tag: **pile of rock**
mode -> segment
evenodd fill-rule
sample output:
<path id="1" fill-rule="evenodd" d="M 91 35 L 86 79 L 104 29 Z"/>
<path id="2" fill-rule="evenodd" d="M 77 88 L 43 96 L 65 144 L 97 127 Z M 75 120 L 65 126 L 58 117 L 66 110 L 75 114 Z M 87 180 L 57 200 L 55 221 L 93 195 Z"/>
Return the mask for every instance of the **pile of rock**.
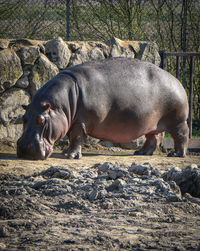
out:
<path id="1" fill-rule="evenodd" d="M 154 167 L 148 162 L 141 165 L 134 163 L 130 166 L 126 166 L 118 163 L 105 162 L 104 164 L 96 164 L 90 168 L 80 171 L 75 168 L 71 168 L 60 166 L 53 166 L 41 172 L 32 174 L 34 175 L 17 177 L 9 175 L 5 175 L 1 177 L 0 184 L 1 189 L 0 194 L 2 199 L 0 209 L 0 217 L 12 218 L 21 212 L 15 208 L 20 206 L 21 200 L 26 203 L 22 206 L 28 210 L 28 204 L 34 198 L 49 204 L 52 208 L 56 206 L 56 210 L 61 207 L 57 202 L 67 198 L 67 209 L 62 205 L 62 210 L 74 209 L 73 207 L 83 210 L 88 210 L 92 207 L 110 208 L 114 207 L 117 208 L 122 206 L 131 205 L 136 202 L 148 202 L 152 203 L 157 202 L 161 203 L 172 202 L 180 202 L 185 200 L 189 200 L 200 205 L 200 166 L 195 165 L 191 165 L 182 170 L 176 168 L 172 168 L 165 170 L 161 170 Z M 10 198 L 15 195 L 15 203 L 10 204 Z M 37 203 L 32 202 L 37 208 Z M 51 199 L 47 199 L 50 195 Z"/>
<path id="2" fill-rule="evenodd" d="M 20 118 L 24 112 L 20 105 L 29 103 L 32 97 L 39 88 L 52 78 L 60 71 L 67 67 L 88 61 L 106 59 L 104 58 L 120 56 L 136 58 L 143 60 L 149 61 L 158 65 L 160 64 L 160 58 L 156 44 L 148 42 L 132 41 L 122 41 L 114 37 L 106 42 L 66 42 L 61 39 L 63 38 L 57 38 L 50 41 L 37 41 L 24 39 L 10 40 L 0 39 L 0 140 L 5 139 L 15 140 L 20 136 L 22 127 Z"/>
<path id="3" fill-rule="evenodd" d="M 200 180 L 200 166 L 191 165 L 182 170 L 175 168 L 164 170 L 157 169 L 147 162 L 141 165 L 134 163 L 129 166 L 116 163 L 106 162 L 102 164 L 96 164 L 90 168 L 80 170 L 76 167 L 64 166 L 53 166 L 43 171 L 27 176 L 18 176 L 6 174 L 0 176 L 0 217 L 1 221 L 0 228 L 0 250 L 26 249 L 45 249 L 48 244 L 49 249 L 61 248 L 65 250 L 161 250 L 199 250 L 199 218 L 200 196 L 199 192 Z"/>

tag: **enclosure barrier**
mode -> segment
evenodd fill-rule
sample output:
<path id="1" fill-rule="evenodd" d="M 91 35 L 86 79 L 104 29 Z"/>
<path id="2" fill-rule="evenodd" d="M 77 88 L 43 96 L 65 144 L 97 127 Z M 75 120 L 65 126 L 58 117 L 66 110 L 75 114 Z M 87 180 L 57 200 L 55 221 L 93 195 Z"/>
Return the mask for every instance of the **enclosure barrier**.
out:
<path id="1" fill-rule="evenodd" d="M 196 57 L 200 56 L 200 52 L 172 52 L 160 51 L 161 61 L 161 68 L 165 70 L 166 69 L 167 61 L 167 57 L 171 56 L 175 56 L 176 58 L 176 76 L 180 81 L 180 57 L 183 57 L 183 76 L 185 73 L 185 69 L 186 57 L 190 57 L 189 68 L 189 115 L 188 119 L 189 133 L 189 138 L 192 138 L 192 114 L 193 96 L 193 89 L 194 71 L 194 57 Z M 187 87 L 184 85 L 183 83 L 184 87 Z"/>

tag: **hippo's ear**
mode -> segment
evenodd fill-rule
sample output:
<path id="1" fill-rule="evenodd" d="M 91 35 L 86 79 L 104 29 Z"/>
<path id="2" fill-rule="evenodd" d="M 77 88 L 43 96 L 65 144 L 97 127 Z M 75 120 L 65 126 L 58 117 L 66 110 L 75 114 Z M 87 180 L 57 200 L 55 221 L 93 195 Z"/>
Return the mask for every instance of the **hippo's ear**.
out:
<path id="1" fill-rule="evenodd" d="M 22 105 L 22 108 L 26 111 L 28 106 L 26 105 Z"/>

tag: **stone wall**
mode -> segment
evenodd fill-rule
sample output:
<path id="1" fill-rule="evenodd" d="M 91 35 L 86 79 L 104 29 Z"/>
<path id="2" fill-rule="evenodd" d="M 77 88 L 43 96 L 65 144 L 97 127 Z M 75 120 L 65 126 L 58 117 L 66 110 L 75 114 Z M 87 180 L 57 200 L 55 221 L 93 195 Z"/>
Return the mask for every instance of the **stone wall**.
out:
<path id="1" fill-rule="evenodd" d="M 100 60 L 105 58 L 121 56 L 135 58 L 152 62 L 157 65 L 160 65 L 160 58 L 157 45 L 149 42 L 133 41 L 123 41 L 114 37 L 106 42 L 97 42 L 93 41 L 89 42 L 66 42 L 59 38 L 48 41 L 39 41 L 23 39 L 11 40 L 0 39 L 0 140 L 5 140 L 15 141 L 20 135 L 22 131 L 21 117 L 24 111 L 20 105 L 28 104 L 35 93 L 40 87 L 53 77 L 60 71 L 67 67 L 82 63 L 82 62 L 94 60 Z"/>

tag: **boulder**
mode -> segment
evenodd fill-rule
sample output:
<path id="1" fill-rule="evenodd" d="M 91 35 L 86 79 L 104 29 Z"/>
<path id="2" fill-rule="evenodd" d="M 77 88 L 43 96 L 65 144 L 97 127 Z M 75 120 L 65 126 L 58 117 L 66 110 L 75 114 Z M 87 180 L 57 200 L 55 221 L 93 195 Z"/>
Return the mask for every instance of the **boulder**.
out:
<path id="1" fill-rule="evenodd" d="M 108 45 L 106 43 L 98 41 L 94 42 L 96 41 L 89 41 L 91 42 L 87 42 L 89 46 L 90 45 L 92 48 L 96 48 L 100 49 L 103 54 L 105 58 L 108 58 L 110 54 L 110 49 Z"/>
<path id="2" fill-rule="evenodd" d="M 77 47 L 77 48 L 72 56 L 70 60 L 69 66 L 73 66 L 79 64 L 89 61 L 100 60 L 105 59 L 105 58 L 104 54 L 106 49 L 102 47 L 102 49 L 99 47 L 92 46 L 93 44 L 85 42 L 80 44 L 80 47 Z M 75 46 L 74 47 L 75 49 Z"/>
<path id="3" fill-rule="evenodd" d="M 25 71 L 21 78 L 16 82 L 15 86 L 21 88 L 27 88 L 29 85 L 29 79 L 30 71 Z"/>
<path id="4" fill-rule="evenodd" d="M 197 166 L 196 164 L 192 164 L 181 170 L 179 168 L 175 168 L 167 169 L 165 173 L 162 176 L 162 178 L 166 181 L 175 181 L 178 186 L 179 186 L 182 193 L 183 194 L 188 193 L 193 196 L 195 197 L 199 197 L 200 199 L 200 166 Z"/>
<path id="5" fill-rule="evenodd" d="M 24 111 L 22 107 L 22 105 L 27 105 L 30 101 L 30 95 L 25 91 L 21 89 L 15 88 L 11 88 L 11 89 L 7 91 L 0 96 L 0 139 L 9 138 L 15 139 L 19 137 L 21 133 L 22 126 L 21 122 L 21 118 L 24 113 Z"/>
<path id="6" fill-rule="evenodd" d="M 110 46 L 110 56 L 113 57 L 117 57 L 121 56 L 126 57 L 135 58 L 146 61 L 151 62 L 159 66 L 160 64 L 160 60 L 159 49 L 157 45 L 155 43 L 151 42 L 132 41 L 126 40 L 121 40 L 115 37 L 113 37 L 108 41 L 105 43 Z"/>
<path id="7" fill-rule="evenodd" d="M 9 40 L 5 39 L 1 39 L 0 42 L 0 48 L 1 50 L 4 49 L 8 48 L 9 44 Z"/>
<path id="8" fill-rule="evenodd" d="M 14 86 L 18 79 L 22 76 L 23 72 L 20 59 L 14 51 L 10 49 L 5 49 L 1 51 L 0 52 L 0 93 L 4 92 L 5 90 L 10 88 L 10 87 Z"/>
<path id="9" fill-rule="evenodd" d="M 141 60 L 150 62 L 158 66 L 159 66 L 161 61 L 159 53 L 159 49 L 157 45 L 155 43 L 151 42 L 139 42 L 139 44 L 140 48 L 138 54 L 137 52 L 136 58 L 137 58 Z"/>
<path id="10" fill-rule="evenodd" d="M 30 75 L 30 90 L 32 95 L 34 95 L 37 90 L 47 82 L 53 78 L 53 77 L 59 73 L 59 71 L 56 65 L 49 61 L 49 60 L 45 55 L 41 54 L 40 54 L 39 58 L 36 61 L 32 69 L 32 71 Z"/>
<path id="11" fill-rule="evenodd" d="M 46 43 L 45 46 L 46 51 L 46 55 L 52 63 L 53 62 L 59 69 L 63 69 L 66 68 L 69 62 L 71 56 L 71 52 L 68 47 L 68 45 L 64 42 L 62 38 L 58 37 Z"/>
<path id="12" fill-rule="evenodd" d="M 69 66 L 73 66 L 87 61 L 100 60 L 110 57 L 115 57 L 119 56 L 135 58 L 152 62 L 158 65 L 160 64 L 160 58 L 156 44 L 150 42 L 130 41 L 123 41 L 114 37 L 107 42 L 95 41 L 70 41 L 66 42 L 61 38 L 59 37 L 49 41 L 44 41 L 25 39 L 0 39 L 0 110 L 0 126 L 1 138 L 11 137 L 13 141 L 21 130 L 22 126 L 18 121 L 20 121 L 21 113 L 15 112 L 14 104 L 11 101 L 15 102 L 15 98 L 12 93 L 18 93 L 20 90 L 12 87 L 20 88 L 26 97 L 24 100 L 25 104 L 29 98 L 29 93 L 32 97 L 38 89 L 51 79 L 63 69 Z M 100 142 L 104 146 L 110 147 L 110 150 L 115 151 L 120 150 L 116 146 L 128 149 L 135 149 L 141 146 L 144 141 L 144 137 L 132 142 L 124 143 Z M 5 97 L 7 97 L 9 105 L 5 108 Z M 99 140 L 90 138 L 90 143 L 94 141 L 99 142 Z M 22 100 L 18 103 L 18 107 L 20 107 Z M 23 91 L 24 88 L 27 92 Z"/>
<path id="13" fill-rule="evenodd" d="M 117 57 L 121 56 L 124 57 L 135 58 L 135 56 L 137 49 L 137 43 L 134 43 L 134 41 L 123 41 L 115 37 L 112 37 L 109 41 L 106 42 L 108 46 L 109 44 L 110 50 L 110 56 L 113 57 Z"/>
<path id="14" fill-rule="evenodd" d="M 10 125 L 6 127 L 2 124 L 0 124 L 0 141 L 2 141 L 6 140 L 6 142 L 14 142 L 12 141 L 16 142 L 17 139 L 21 136 L 23 128 L 23 125 L 21 124 L 8 124 Z"/>
<path id="15" fill-rule="evenodd" d="M 141 136 L 141 137 L 137 139 L 130 142 L 118 143 L 119 146 L 124 149 L 137 149 L 141 147 L 142 147 L 142 146 L 144 143 L 146 139 L 145 136 Z"/>
<path id="16" fill-rule="evenodd" d="M 39 57 L 40 53 L 39 47 L 29 46 L 31 47 L 23 47 L 18 50 L 17 53 L 21 60 L 23 65 L 30 64 L 30 65 L 34 65 L 35 62 L 38 57 Z"/>

